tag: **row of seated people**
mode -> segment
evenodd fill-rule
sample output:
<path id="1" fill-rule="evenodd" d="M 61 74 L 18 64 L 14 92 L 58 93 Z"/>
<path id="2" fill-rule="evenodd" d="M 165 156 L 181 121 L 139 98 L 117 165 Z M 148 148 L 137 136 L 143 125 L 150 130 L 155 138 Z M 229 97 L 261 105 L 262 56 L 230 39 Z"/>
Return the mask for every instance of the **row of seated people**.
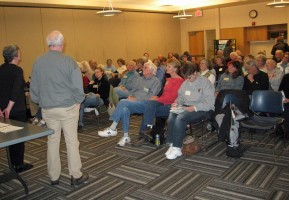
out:
<path id="1" fill-rule="evenodd" d="M 98 132 L 101 137 L 117 136 L 117 132 L 116 128 L 119 122 L 122 121 L 124 135 L 118 143 L 120 147 L 130 142 L 129 131 L 129 116 L 134 113 L 139 113 L 143 114 L 143 120 L 140 129 L 140 136 L 138 141 L 133 142 L 134 145 L 138 145 L 148 141 L 146 133 L 148 128 L 152 127 L 155 117 L 168 117 L 168 136 L 167 141 L 171 146 L 165 155 L 169 159 L 174 159 L 181 155 L 181 150 L 182 142 L 185 132 L 186 125 L 206 115 L 209 111 L 214 110 L 215 90 L 213 85 L 206 76 L 201 76 L 197 71 L 196 67 L 192 66 L 182 69 L 182 73 L 185 80 L 177 73 L 180 68 L 179 62 L 175 60 L 169 60 L 167 64 L 167 73 L 171 75 L 167 80 L 162 95 L 158 97 L 157 94 L 161 88 L 159 82 L 151 80 L 157 80 L 155 76 L 156 67 L 151 63 L 146 63 L 144 68 L 145 74 L 142 78 L 138 79 L 135 88 L 126 99 L 121 100 L 112 116 L 113 122 L 109 128 Z M 254 59 L 246 61 L 246 67 L 249 73 L 245 78 L 242 75 L 241 63 L 237 61 L 230 62 L 225 74 L 228 76 L 224 81 L 230 82 L 230 84 L 223 84 L 217 88 L 221 89 L 241 89 L 245 86 L 242 81 L 235 81 L 236 78 L 241 77 L 249 81 L 249 94 L 254 90 L 260 90 L 259 82 L 254 80 L 250 81 L 248 77 L 252 71 L 257 71 L 257 74 L 252 75 L 253 79 L 264 72 L 260 72 Z M 177 108 L 181 104 L 183 112 L 177 113 L 169 111 Z M 265 89 L 269 89 L 269 77 L 265 74 L 267 78 L 267 85 Z M 241 74 L 239 77 L 234 74 Z"/>

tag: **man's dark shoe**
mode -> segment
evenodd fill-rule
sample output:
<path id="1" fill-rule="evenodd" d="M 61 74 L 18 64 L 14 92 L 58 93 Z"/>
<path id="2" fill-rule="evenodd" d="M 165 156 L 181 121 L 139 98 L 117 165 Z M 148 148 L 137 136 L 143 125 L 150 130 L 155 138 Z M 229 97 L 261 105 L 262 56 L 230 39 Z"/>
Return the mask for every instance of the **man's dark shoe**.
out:
<path id="1" fill-rule="evenodd" d="M 133 142 L 132 145 L 137 147 L 141 146 L 145 144 L 148 144 L 150 140 L 144 135 L 140 135 L 137 141 Z"/>
<path id="2" fill-rule="evenodd" d="M 77 131 L 78 133 L 82 133 L 84 131 L 83 126 L 79 125 Z"/>
<path id="3" fill-rule="evenodd" d="M 76 186 L 81 184 L 88 180 L 89 176 L 86 172 L 83 172 L 82 176 L 79 178 L 75 178 L 71 177 L 71 186 Z"/>
<path id="4" fill-rule="evenodd" d="M 51 182 L 51 186 L 59 185 L 59 179 L 61 178 L 56 179 L 58 180 L 52 181 Z"/>
<path id="5" fill-rule="evenodd" d="M 34 167 L 32 166 L 34 165 L 27 163 L 23 163 L 23 164 L 15 166 L 14 168 L 17 173 L 20 173 L 28 170 Z"/>

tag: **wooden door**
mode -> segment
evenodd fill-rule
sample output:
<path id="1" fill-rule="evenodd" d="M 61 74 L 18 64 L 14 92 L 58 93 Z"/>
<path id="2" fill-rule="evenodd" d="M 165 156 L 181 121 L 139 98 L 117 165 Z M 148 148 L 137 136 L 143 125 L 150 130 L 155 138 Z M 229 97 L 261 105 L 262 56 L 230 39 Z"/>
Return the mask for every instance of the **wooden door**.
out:
<path id="1" fill-rule="evenodd" d="M 189 50 L 191 55 L 198 57 L 203 57 L 205 56 L 204 43 L 204 31 L 198 31 L 194 32 L 190 32 L 189 35 Z"/>

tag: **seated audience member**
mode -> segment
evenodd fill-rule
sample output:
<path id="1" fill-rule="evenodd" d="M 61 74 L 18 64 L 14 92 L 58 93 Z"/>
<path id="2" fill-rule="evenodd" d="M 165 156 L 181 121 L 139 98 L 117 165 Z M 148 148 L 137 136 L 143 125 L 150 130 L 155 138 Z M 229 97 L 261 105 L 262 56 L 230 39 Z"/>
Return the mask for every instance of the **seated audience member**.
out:
<path id="1" fill-rule="evenodd" d="M 168 119 L 168 128 L 167 143 L 171 145 L 165 154 L 167 159 L 175 159 L 183 154 L 181 150 L 186 129 L 187 125 L 191 123 L 198 122 L 202 119 L 208 117 L 214 109 L 215 98 L 214 93 L 215 92 L 214 87 L 208 79 L 202 76 L 198 75 L 195 67 L 191 67 L 186 71 L 184 71 L 184 76 L 186 79 L 181 86 L 178 92 L 178 97 L 172 105 L 171 112 Z M 174 112 L 174 110 L 178 110 L 180 112 Z"/>
<path id="2" fill-rule="evenodd" d="M 160 97 L 156 96 L 157 95 L 151 97 L 147 102 L 146 106 L 142 113 L 143 113 L 143 120 L 140 129 L 139 136 L 139 140 L 133 144 L 136 146 L 142 145 L 143 143 L 147 143 L 149 142 L 149 138 L 146 134 L 147 128 L 151 129 L 154 122 L 155 117 L 163 117 L 167 118 L 169 114 L 170 106 L 175 100 L 177 96 L 178 92 L 178 90 L 183 82 L 183 78 L 179 75 L 180 71 L 180 62 L 175 59 L 169 59 L 167 63 L 166 72 L 166 73 L 170 75 L 170 78 L 167 78 L 164 87 L 162 94 Z"/>
<path id="3" fill-rule="evenodd" d="M 283 55 L 283 51 L 281 50 L 276 50 L 275 55 L 273 58 L 273 60 L 277 63 L 281 62 L 282 60 Z"/>
<path id="4" fill-rule="evenodd" d="M 140 76 L 138 72 L 136 72 L 136 63 L 133 61 L 129 61 L 127 67 L 127 71 L 121 80 L 121 81 L 118 86 L 119 87 L 115 87 L 114 89 L 120 99 L 125 98 L 127 98 L 132 90 L 133 90 L 136 81 Z"/>
<path id="5" fill-rule="evenodd" d="M 268 71 L 267 72 L 269 78 L 270 88 L 271 89 L 275 91 L 278 91 L 279 86 L 283 76 L 282 70 L 281 72 L 277 67 L 276 69 L 276 62 L 272 59 L 268 59 L 266 62 L 266 66 Z"/>
<path id="6" fill-rule="evenodd" d="M 131 92 L 129 97 L 126 99 L 122 99 L 118 104 L 116 108 L 111 117 L 113 121 L 112 125 L 108 128 L 102 131 L 99 131 L 98 134 L 99 136 L 104 137 L 116 136 L 117 132 L 116 128 L 120 120 L 122 121 L 123 132 L 124 134 L 118 143 L 118 146 L 124 146 L 131 141 L 129 134 L 129 123 L 130 115 L 136 113 L 142 113 L 145 107 L 147 102 L 146 100 L 150 99 L 152 96 L 156 96 L 159 92 L 161 88 L 160 80 L 155 76 L 157 68 L 152 62 L 146 62 L 143 68 L 143 76 L 139 77 L 136 82 L 134 88 Z"/>
<path id="7" fill-rule="evenodd" d="M 237 53 L 233 51 L 233 52 L 230 53 L 230 61 L 238 60 L 238 54 Z M 227 61 L 227 63 L 228 63 L 228 62 Z"/>
<path id="8" fill-rule="evenodd" d="M 214 68 L 216 72 L 216 80 L 219 80 L 220 76 L 225 72 L 227 68 L 225 60 L 225 58 L 221 56 L 216 56 L 215 60 L 214 58 L 215 62 Z"/>
<path id="9" fill-rule="evenodd" d="M 255 58 L 256 63 L 259 70 L 265 72 L 266 74 L 268 70 L 267 69 L 266 64 L 266 60 L 267 60 L 266 56 L 262 54 L 258 54 Z"/>
<path id="10" fill-rule="evenodd" d="M 110 84 L 108 80 L 103 76 L 105 71 L 101 68 L 97 67 L 95 70 L 95 80 L 90 82 L 85 92 L 86 93 L 86 97 L 80 107 L 80 110 L 78 126 L 79 131 L 82 131 L 83 125 L 84 127 L 83 120 L 83 116 L 85 108 L 93 107 L 97 107 L 108 103 L 109 94 L 110 90 Z M 96 115 L 98 115 L 98 111 L 94 108 Z"/>
<path id="11" fill-rule="evenodd" d="M 246 76 L 248 74 L 247 70 L 245 66 L 245 63 L 249 60 L 254 60 L 255 59 L 253 55 L 249 54 L 250 55 L 246 55 L 244 58 L 244 60 L 242 64 L 243 65 L 242 68 L 243 76 Z"/>
<path id="12" fill-rule="evenodd" d="M 289 73 L 289 52 L 287 52 L 283 54 L 283 57 L 281 62 L 277 63 L 277 68 L 283 72 L 283 74 L 285 74 Z"/>
<path id="13" fill-rule="evenodd" d="M 283 102 L 284 104 L 284 110 L 283 115 L 285 122 L 285 139 L 288 140 L 289 140 L 289 74 L 285 74 L 283 77 L 279 87 L 279 91 L 283 91 L 285 96 L 285 98 Z"/>
<path id="14" fill-rule="evenodd" d="M 252 95 L 252 92 L 256 90 L 268 90 L 269 88 L 269 79 L 267 74 L 262 71 L 261 72 L 258 68 L 255 60 L 248 60 L 245 64 L 246 69 L 248 73 L 245 77 L 244 79 L 244 83 L 243 90 L 245 90 L 248 95 Z"/>
<path id="15" fill-rule="evenodd" d="M 89 60 L 89 64 L 92 71 L 94 72 L 94 71 L 98 65 L 97 66 L 97 61 L 95 60 Z"/>
<path id="16" fill-rule="evenodd" d="M 144 63 L 148 62 L 152 62 L 149 58 L 149 53 L 145 52 L 143 55 L 143 57 Z"/>
<path id="17" fill-rule="evenodd" d="M 118 78 L 122 79 L 120 78 L 122 78 L 124 73 L 127 69 L 126 65 L 125 60 L 124 60 L 121 58 L 120 57 L 117 61 L 117 66 L 116 71 L 118 75 Z"/>
<path id="18" fill-rule="evenodd" d="M 244 82 L 244 78 L 242 74 L 242 66 L 240 62 L 238 61 L 230 61 L 228 64 L 228 68 L 221 76 L 216 87 L 216 97 L 218 93 L 218 92 L 224 89 L 235 89 L 242 90 Z"/>
<path id="19" fill-rule="evenodd" d="M 208 60 L 207 60 L 203 58 L 203 59 L 200 60 L 199 69 L 200 67 L 200 74 L 205 77 L 214 85 L 215 83 L 216 78 L 214 74 L 210 69 L 209 71 L 209 64 Z"/>
<path id="20" fill-rule="evenodd" d="M 174 53 L 173 52 L 169 52 L 167 58 L 168 59 L 170 59 L 174 57 Z"/>
<path id="21" fill-rule="evenodd" d="M 136 60 L 136 71 L 140 74 L 138 75 L 143 76 L 143 69 L 144 63 L 145 63 L 143 58 L 140 58 Z"/>
<path id="22" fill-rule="evenodd" d="M 106 76 L 107 74 L 108 79 L 112 78 L 114 75 L 114 71 L 115 73 L 116 69 L 112 64 L 112 59 L 107 59 L 106 65 L 107 64 L 104 68 Z"/>
<path id="23" fill-rule="evenodd" d="M 182 66 L 186 64 L 192 64 L 191 60 L 190 62 L 187 55 L 188 54 L 183 54 L 185 55 L 182 55 L 180 62 Z"/>
<path id="24" fill-rule="evenodd" d="M 160 80 L 161 83 L 163 79 L 164 78 L 165 70 L 165 69 L 161 67 L 161 64 L 159 60 L 157 59 L 153 59 L 153 62 L 157 67 L 156 77 Z"/>
<path id="25" fill-rule="evenodd" d="M 85 75 L 89 80 L 90 81 L 94 80 L 92 78 L 94 74 L 94 70 L 91 69 L 89 62 L 85 61 L 83 61 L 81 62 L 82 66 L 82 70 L 80 71 L 84 72 L 83 75 Z"/>

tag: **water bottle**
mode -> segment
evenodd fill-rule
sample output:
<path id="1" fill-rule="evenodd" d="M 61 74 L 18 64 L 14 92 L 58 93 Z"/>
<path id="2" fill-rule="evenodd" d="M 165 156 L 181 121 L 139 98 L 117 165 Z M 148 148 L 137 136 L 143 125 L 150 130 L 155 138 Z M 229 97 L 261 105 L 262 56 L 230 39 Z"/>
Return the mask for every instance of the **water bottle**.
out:
<path id="1" fill-rule="evenodd" d="M 160 138 L 159 134 L 156 134 L 155 139 L 155 144 L 158 148 L 160 145 Z"/>

